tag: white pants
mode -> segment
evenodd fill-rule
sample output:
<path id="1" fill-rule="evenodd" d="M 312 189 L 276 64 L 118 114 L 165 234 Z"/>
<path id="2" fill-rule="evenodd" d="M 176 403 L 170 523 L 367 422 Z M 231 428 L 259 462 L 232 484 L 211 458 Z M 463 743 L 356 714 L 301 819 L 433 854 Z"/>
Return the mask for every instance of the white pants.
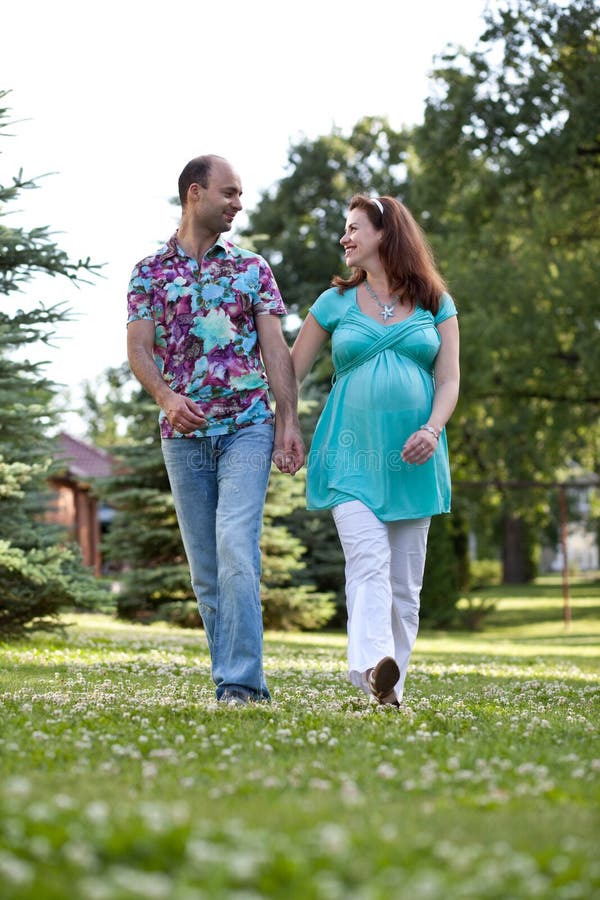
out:
<path id="1" fill-rule="evenodd" d="M 409 661 L 418 633 L 420 599 L 430 518 L 382 522 L 361 501 L 350 501 L 334 507 L 332 511 L 345 557 L 346 595 L 348 618 L 348 646 L 347 653 L 350 682 L 370 694 L 365 672 L 385 656 L 392 656 L 400 668 L 400 678 L 395 687 L 397 697 L 401 701 Z"/>

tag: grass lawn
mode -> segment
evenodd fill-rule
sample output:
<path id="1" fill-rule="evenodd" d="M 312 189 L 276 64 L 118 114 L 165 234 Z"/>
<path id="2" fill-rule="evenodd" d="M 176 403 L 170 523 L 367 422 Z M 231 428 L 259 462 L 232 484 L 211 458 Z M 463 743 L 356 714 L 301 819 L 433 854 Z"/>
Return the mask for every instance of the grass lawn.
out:
<path id="1" fill-rule="evenodd" d="M 65 615 L 71 625 L 64 636 L 34 635 L 30 641 L 0 645 L 0 897 L 4 900 L 149 900 L 257 900 L 271 896 L 293 900 L 496 900 L 600 898 L 599 715 L 600 583 L 582 579 L 571 584 L 572 623 L 564 625 L 560 579 L 546 578 L 532 587 L 486 591 L 498 604 L 479 633 L 421 631 L 400 710 L 375 705 L 348 684 L 345 677 L 345 635 L 338 633 L 266 634 L 265 661 L 273 703 L 233 709 L 216 705 L 203 632 L 163 626 L 130 626 L 105 616 Z"/>

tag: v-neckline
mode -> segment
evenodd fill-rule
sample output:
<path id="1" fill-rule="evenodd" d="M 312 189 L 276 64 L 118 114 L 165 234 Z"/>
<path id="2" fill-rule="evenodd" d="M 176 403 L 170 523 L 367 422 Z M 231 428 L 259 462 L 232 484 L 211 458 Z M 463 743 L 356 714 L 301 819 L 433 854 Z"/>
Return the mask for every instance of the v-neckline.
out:
<path id="1" fill-rule="evenodd" d="M 408 321 L 415 316 L 419 307 L 415 306 L 412 312 L 407 316 L 400 320 L 388 325 L 381 321 L 379 321 L 361 310 L 358 301 L 358 285 L 353 288 L 354 292 L 354 308 L 356 309 L 360 316 L 374 323 L 381 328 L 387 329 L 401 325 Z"/>

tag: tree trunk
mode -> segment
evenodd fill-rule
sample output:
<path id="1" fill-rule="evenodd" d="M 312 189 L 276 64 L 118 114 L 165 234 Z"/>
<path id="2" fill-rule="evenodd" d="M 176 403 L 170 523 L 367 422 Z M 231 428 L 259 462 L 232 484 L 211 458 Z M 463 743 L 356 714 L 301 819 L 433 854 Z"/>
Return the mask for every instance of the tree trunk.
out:
<path id="1" fill-rule="evenodd" d="M 530 581 L 532 576 L 532 566 L 530 556 L 530 544 L 527 524 L 517 515 L 507 513 L 504 518 L 503 565 L 503 584 L 521 584 Z"/>

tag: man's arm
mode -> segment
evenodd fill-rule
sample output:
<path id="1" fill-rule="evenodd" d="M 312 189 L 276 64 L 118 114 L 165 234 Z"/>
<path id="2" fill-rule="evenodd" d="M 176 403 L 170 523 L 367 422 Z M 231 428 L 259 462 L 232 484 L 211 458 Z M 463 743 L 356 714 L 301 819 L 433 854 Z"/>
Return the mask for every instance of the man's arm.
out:
<path id="1" fill-rule="evenodd" d="M 199 406 L 188 398 L 171 390 L 166 383 L 157 366 L 153 356 L 155 329 L 153 321 L 140 319 L 129 322 L 127 332 L 127 348 L 129 364 L 132 372 L 144 388 L 164 411 L 170 424 L 180 433 L 189 433 L 206 424 L 206 419 Z"/>
<path id="2" fill-rule="evenodd" d="M 273 461 L 280 471 L 294 474 L 304 465 L 305 449 L 301 434 L 297 409 L 297 387 L 291 360 L 290 352 L 284 338 L 279 316 L 267 314 L 256 316 L 256 324 L 261 354 L 269 383 L 275 402 L 275 438 L 273 456 Z"/>

